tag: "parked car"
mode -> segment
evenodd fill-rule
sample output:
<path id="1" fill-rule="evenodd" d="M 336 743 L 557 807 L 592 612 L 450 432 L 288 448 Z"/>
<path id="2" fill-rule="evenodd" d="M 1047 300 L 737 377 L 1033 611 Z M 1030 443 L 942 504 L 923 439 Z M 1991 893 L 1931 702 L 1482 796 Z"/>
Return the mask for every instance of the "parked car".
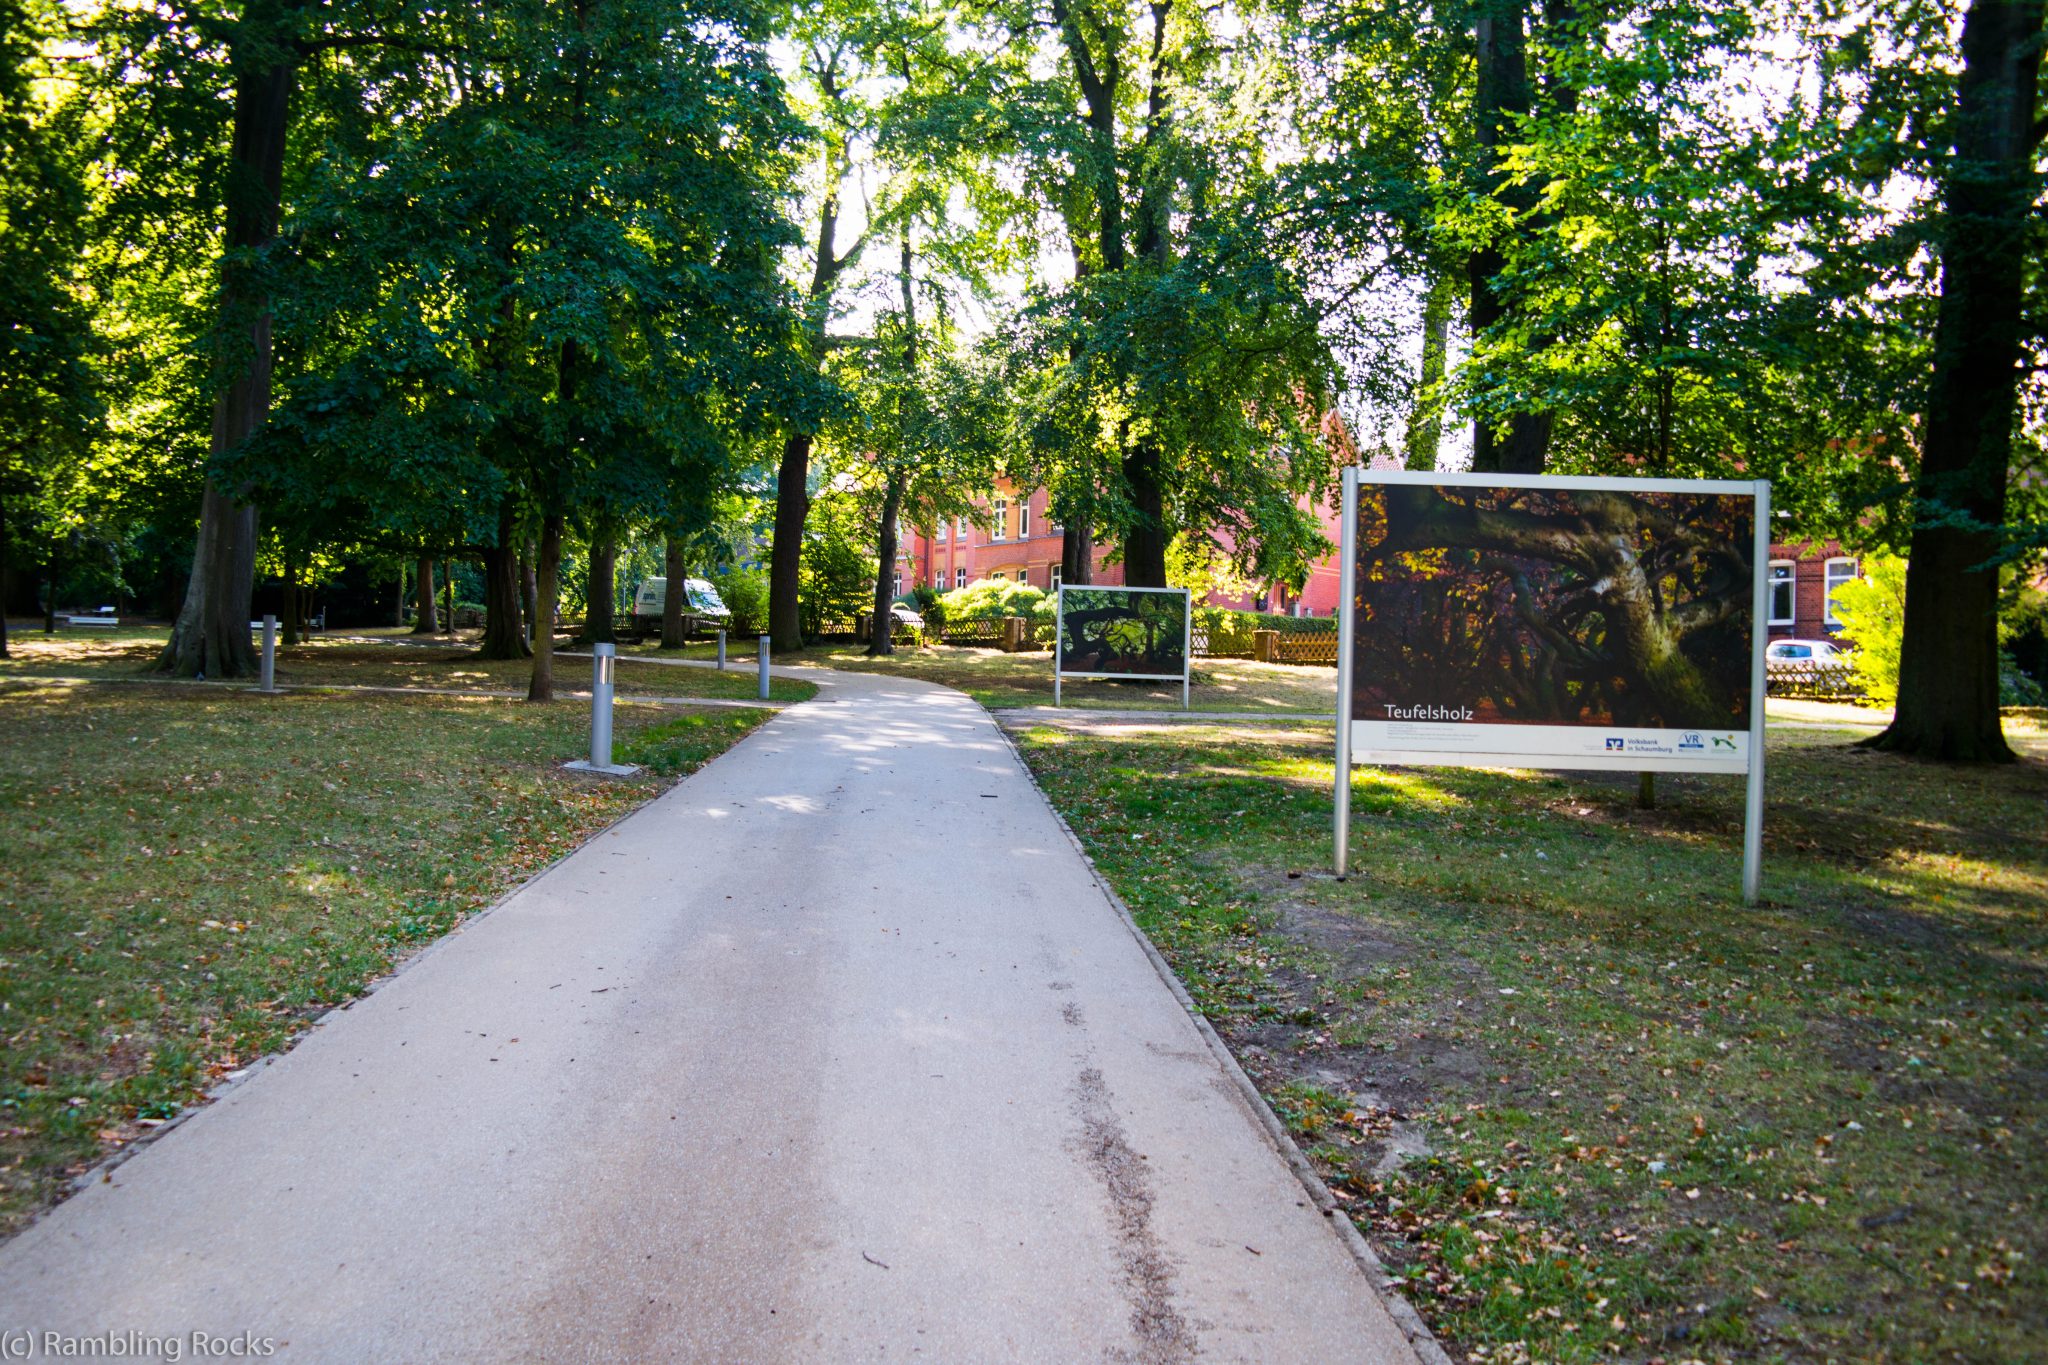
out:
<path id="1" fill-rule="evenodd" d="M 919 631 L 926 625 L 923 615 L 905 603 L 892 603 L 891 610 L 892 624 L 898 627 L 908 627 Z"/>
<path id="2" fill-rule="evenodd" d="M 1769 642 L 1766 652 L 1766 665 L 1784 663 L 1811 663 L 1837 661 L 1847 662 L 1849 651 L 1830 641 L 1807 639 L 1780 639 Z"/>
<path id="3" fill-rule="evenodd" d="M 716 628 L 728 624 L 732 614 L 713 585 L 700 578 L 685 579 L 684 613 Z M 667 581 L 665 577 L 652 577 L 642 581 L 636 593 L 632 613 L 634 630 L 643 633 L 659 632 L 665 607 Z"/>
<path id="4" fill-rule="evenodd" d="M 1854 672 L 1853 651 L 1826 640 L 1789 638 L 1769 641 L 1766 650 L 1767 691 L 1773 694 L 1819 698 L 1848 698 L 1859 694 Z"/>

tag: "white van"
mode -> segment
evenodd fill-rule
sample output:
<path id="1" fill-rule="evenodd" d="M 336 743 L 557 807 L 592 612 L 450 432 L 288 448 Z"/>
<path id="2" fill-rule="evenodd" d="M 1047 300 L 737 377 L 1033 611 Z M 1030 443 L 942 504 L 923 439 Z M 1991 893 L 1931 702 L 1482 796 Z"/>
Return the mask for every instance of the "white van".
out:
<path id="1" fill-rule="evenodd" d="M 732 614 L 714 587 L 707 580 L 692 578 L 685 580 L 684 616 L 699 618 L 715 627 L 727 624 Z M 652 577 L 642 581 L 635 596 L 633 611 L 633 624 L 636 631 L 652 633 L 660 630 L 665 605 L 666 577 Z"/>

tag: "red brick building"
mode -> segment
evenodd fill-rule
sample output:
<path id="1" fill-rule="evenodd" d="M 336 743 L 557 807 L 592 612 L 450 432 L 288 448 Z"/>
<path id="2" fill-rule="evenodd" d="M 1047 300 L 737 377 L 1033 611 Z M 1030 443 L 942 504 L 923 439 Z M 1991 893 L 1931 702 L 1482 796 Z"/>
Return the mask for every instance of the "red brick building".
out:
<path id="1" fill-rule="evenodd" d="M 1859 575 L 1859 561 L 1832 540 L 1772 544 L 1768 569 L 1770 577 L 1768 631 L 1771 637 L 1832 638 L 1842 626 L 1831 607 L 1834 589 Z"/>
<path id="2" fill-rule="evenodd" d="M 896 594 L 927 585 L 945 592 L 982 579 L 1010 580 L 1051 592 L 1059 584 L 1063 530 L 1050 518 L 1045 490 L 1022 493 L 1004 479 L 983 505 L 986 514 L 979 526 L 964 519 L 926 532 L 906 526 L 896 572 Z M 1771 546 L 1768 633 L 1773 637 L 1831 638 L 1841 627 L 1829 606 L 1834 589 L 1858 574 L 1858 560 L 1832 541 L 1802 541 Z M 1341 598 L 1338 559 L 1334 553 L 1315 563 L 1299 596 L 1275 586 L 1260 594 L 1213 594 L 1204 605 L 1317 617 L 1334 617 Z M 1095 581 L 1111 586 L 1123 583 L 1122 565 L 1104 563 L 1113 546 L 1097 543 Z M 1320 503 L 1313 508 L 1325 534 L 1334 545 L 1340 538 L 1340 515 Z"/>

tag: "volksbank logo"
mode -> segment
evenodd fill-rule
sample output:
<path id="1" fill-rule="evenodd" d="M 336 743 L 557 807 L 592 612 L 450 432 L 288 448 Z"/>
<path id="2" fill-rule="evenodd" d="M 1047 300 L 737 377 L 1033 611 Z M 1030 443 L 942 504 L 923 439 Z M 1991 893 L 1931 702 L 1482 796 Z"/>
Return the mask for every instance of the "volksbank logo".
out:
<path id="1" fill-rule="evenodd" d="M 1611 751 L 1625 750 L 1625 740 L 1621 737 L 1606 737 L 1605 742 L 1605 749 Z"/>
<path id="2" fill-rule="evenodd" d="M 1459 721 L 1471 721 L 1475 715 L 1469 708 L 1447 707 L 1428 704 L 1421 704 L 1405 707 L 1385 702 L 1384 707 L 1388 720 Z"/>

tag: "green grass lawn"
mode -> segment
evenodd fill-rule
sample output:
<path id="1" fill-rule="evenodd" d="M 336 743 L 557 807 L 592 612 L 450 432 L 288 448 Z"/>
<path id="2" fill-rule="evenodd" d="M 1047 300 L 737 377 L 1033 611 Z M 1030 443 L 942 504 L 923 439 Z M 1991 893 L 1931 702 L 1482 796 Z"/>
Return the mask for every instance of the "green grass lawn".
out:
<path id="1" fill-rule="evenodd" d="M 941 645 L 914 648 L 901 646 L 888 658 L 866 658 L 857 644 L 815 646 L 797 654 L 775 656 L 775 662 L 913 677 L 955 687 L 993 710 L 1053 704 L 1052 656 L 1048 653 L 1005 653 L 1001 650 Z M 1269 664 L 1221 658 L 1196 661 L 1191 686 L 1192 708 L 1205 711 L 1328 714 L 1335 710 L 1335 673 L 1333 669 Z M 1179 709 L 1180 684 L 1068 679 L 1064 685 L 1064 704 L 1080 710 Z"/>
<path id="2" fill-rule="evenodd" d="M 560 772 L 558 762 L 585 753 L 588 717 L 575 705 L 307 692 L 267 698 L 243 691 L 170 686 L 82 687 L 0 681 L 0 817 L 9 833 L 0 914 L 0 1231 L 10 1231 L 61 1193 L 69 1177 L 193 1103 L 219 1078 L 282 1046 L 319 1013 L 354 996 L 396 961 L 744 736 L 771 713 L 753 708 L 694 712 L 622 703 L 616 720 L 620 754 L 651 769 L 640 779 L 606 782 Z"/>
<path id="3" fill-rule="evenodd" d="M 474 644 L 408 643 L 401 636 L 386 644 L 361 642 L 339 637 L 315 637 L 311 642 L 278 650 L 277 679 L 282 687 L 306 687 L 342 685 L 465 689 L 525 692 L 532 666 L 528 660 L 487 661 L 474 658 Z M 0 660 L 0 679 L 14 676 L 137 677 L 145 674 L 165 640 L 164 630 L 22 636 L 11 641 L 12 660 Z M 617 695 L 755 699 L 757 680 L 752 671 L 665 667 L 622 656 L 615 671 Z M 558 692 L 588 691 L 591 673 L 590 659 L 557 657 L 554 677 Z M 802 701 L 815 696 L 815 685 L 797 679 L 771 679 L 771 700 Z"/>
<path id="4" fill-rule="evenodd" d="M 1657 811 L 1634 809 L 1634 776 L 1360 769 L 1354 780 L 1354 877 L 1331 879 L 1329 728 L 1205 727 L 1097 736 L 1034 728 L 1020 742 L 1046 789 L 1453 1353 L 1480 1359 L 2015 1361 L 2048 1358 L 2048 745 L 2033 724 L 2014 727 L 2027 760 L 1994 770 L 1934 766 L 1862 751 L 1841 730 L 1773 730 L 1764 906 L 1745 910 L 1738 899 L 1741 779 L 1660 779 Z"/>

